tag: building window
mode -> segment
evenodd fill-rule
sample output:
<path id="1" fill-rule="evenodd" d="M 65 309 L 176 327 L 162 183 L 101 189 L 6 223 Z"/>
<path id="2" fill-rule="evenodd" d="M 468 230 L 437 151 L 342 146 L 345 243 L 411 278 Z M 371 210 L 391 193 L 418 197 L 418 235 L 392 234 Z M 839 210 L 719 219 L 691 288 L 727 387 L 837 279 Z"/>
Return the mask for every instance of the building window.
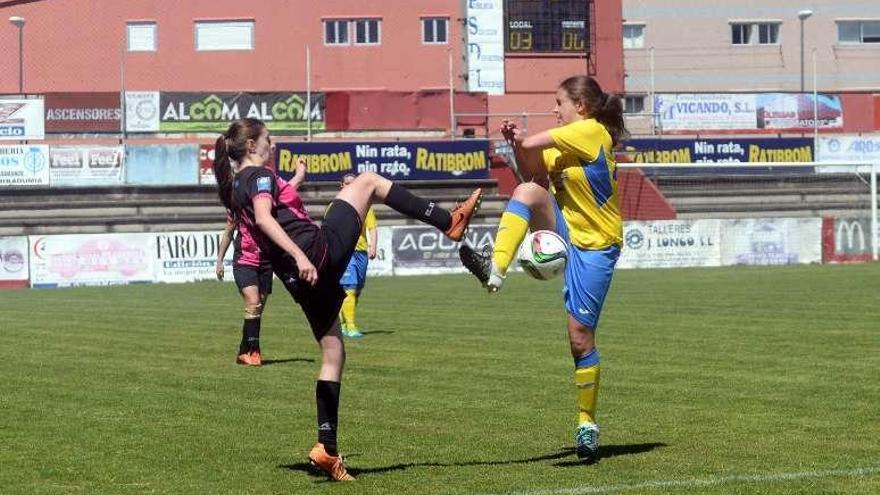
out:
<path id="1" fill-rule="evenodd" d="M 644 32 L 645 24 L 624 24 L 623 29 L 623 47 L 626 49 L 633 49 L 644 48 Z"/>
<path id="2" fill-rule="evenodd" d="M 446 44 L 448 41 L 448 18 L 422 18 L 422 40 L 424 44 Z"/>
<path id="3" fill-rule="evenodd" d="M 157 26 L 155 22 L 131 22 L 127 24 L 127 37 L 128 51 L 157 51 Z"/>
<path id="4" fill-rule="evenodd" d="M 195 47 L 197 51 L 242 50 L 254 50 L 254 21 L 195 21 Z"/>
<path id="5" fill-rule="evenodd" d="M 631 114 L 642 113 L 645 111 L 645 95 L 625 95 L 624 100 L 624 109 L 625 113 Z"/>
<path id="6" fill-rule="evenodd" d="M 380 28 L 381 24 L 378 19 L 359 19 L 354 20 L 355 30 L 355 44 L 361 44 L 374 45 L 380 43 Z"/>
<path id="7" fill-rule="evenodd" d="M 327 45 L 349 45 L 349 20 L 324 20 L 324 43 Z"/>
<path id="8" fill-rule="evenodd" d="M 838 29 L 838 42 L 842 44 L 855 44 L 880 43 L 880 21 L 837 21 Z"/>
<path id="9" fill-rule="evenodd" d="M 763 23 L 757 24 L 758 32 L 758 44 L 766 45 L 767 44 L 778 44 L 779 27 L 780 25 L 776 23 Z"/>
<path id="10" fill-rule="evenodd" d="M 780 23 L 776 22 L 764 22 L 762 23 L 731 23 L 731 43 L 734 45 L 774 45 L 779 43 L 779 33 Z"/>

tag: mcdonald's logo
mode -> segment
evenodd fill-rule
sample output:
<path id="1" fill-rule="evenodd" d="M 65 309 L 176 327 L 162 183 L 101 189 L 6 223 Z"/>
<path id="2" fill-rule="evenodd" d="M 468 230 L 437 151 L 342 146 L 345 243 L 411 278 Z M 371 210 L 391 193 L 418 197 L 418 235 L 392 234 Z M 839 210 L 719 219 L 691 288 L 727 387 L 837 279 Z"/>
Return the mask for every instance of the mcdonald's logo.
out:
<path id="1" fill-rule="evenodd" d="M 870 229 L 865 229 L 861 223 L 865 220 L 859 219 L 848 220 L 842 219 L 836 219 L 837 226 L 835 238 L 835 251 L 840 254 L 862 254 L 867 252 L 870 246 L 870 242 L 865 238 L 865 231 Z"/>

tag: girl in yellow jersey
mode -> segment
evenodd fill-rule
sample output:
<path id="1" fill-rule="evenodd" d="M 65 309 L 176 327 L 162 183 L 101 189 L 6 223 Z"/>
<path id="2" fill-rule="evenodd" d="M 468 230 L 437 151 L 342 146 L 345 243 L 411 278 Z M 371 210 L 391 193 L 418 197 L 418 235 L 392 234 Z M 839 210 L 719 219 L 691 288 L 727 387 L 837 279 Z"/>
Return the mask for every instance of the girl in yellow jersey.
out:
<path id="1" fill-rule="evenodd" d="M 377 222 L 372 205 L 367 211 L 354 252 L 340 280 L 340 284 L 345 291 L 345 295 L 340 312 L 341 331 L 344 337 L 357 339 L 365 336 L 356 323 L 356 310 L 361 293 L 365 285 L 369 261 L 375 258 L 377 254 Z M 343 176 L 340 186 L 341 189 L 352 183 L 357 178 L 355 174 L 349 173 Z"/>
<path id="2" fill-rule="evenodd" d="M 567 312 L 571 352 L 575 362 L 575 379 L 579 412 L 575 440 L 577 456 L 588 463 L 598 460 L 598 428 L 595 411 L 599 382 L 599 353 L 595 346 L 595 332 L 622 243 L 622 228 L 613 148 L 626 133 L 621 99 L 604 93 L 596 80 L 586 76 L 574 76 L 563 81 L 557 90 L 555 112 L 559 126 L 529 137 L 508 120 L 502 123 L 501 132 L 514 149 L 521 174 L 526 181 L 516 188 L 502 216 L 492 252 L 478 253 L 464 243 L 460 249 L 462 262 L 492 294 L 501 288 L 507 271 L 529 229 L 555 231 L 569 243 L 569 256 L 565 272 L 564 299 Z"/>

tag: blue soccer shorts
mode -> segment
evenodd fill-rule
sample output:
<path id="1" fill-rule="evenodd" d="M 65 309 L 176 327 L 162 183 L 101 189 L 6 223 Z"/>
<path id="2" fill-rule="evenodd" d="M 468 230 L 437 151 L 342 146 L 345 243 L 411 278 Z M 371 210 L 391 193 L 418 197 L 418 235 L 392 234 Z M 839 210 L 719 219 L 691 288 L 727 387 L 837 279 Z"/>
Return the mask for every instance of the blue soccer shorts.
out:
<path id="1" fill-rule="evenodd" d="M 568 259 L 565 270 L 563 293 L 566 310 L 575 320 L 593 329 L 597 328 L 599 319 L 611 282 L 615 265 L 620 255 L 620 247 L 615 245 L 607 248 L 594 250 L 575 247 L 571 243 L 567 224 L 558 205 L 554 200 L 554 204 L 556 220 L 556 233 L 565 239 L 568 244 Z"/>
<path id="2" fill-rule="evenodd" d="M 365 284 L 369 257 L 366 251 L 355 251 L 354 252 L 340 280 L 340 285 L 347 290 L 362 290 Z"/>

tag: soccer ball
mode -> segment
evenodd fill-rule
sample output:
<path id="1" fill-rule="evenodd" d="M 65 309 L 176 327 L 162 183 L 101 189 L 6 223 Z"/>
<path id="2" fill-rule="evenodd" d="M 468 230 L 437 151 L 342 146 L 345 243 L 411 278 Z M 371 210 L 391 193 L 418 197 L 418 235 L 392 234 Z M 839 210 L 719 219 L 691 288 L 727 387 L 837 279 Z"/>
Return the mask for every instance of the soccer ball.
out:
<path id="1" fill-rule="evenodd" d="M 564 270 L 567 260 L 567 243 L 557 233 L 546 230 L 539 230 L 528 234 L 520 246 L 518 257 L 519 265 L 532 277 L 539 280 L 548 280 L 554 278 Z"/>

